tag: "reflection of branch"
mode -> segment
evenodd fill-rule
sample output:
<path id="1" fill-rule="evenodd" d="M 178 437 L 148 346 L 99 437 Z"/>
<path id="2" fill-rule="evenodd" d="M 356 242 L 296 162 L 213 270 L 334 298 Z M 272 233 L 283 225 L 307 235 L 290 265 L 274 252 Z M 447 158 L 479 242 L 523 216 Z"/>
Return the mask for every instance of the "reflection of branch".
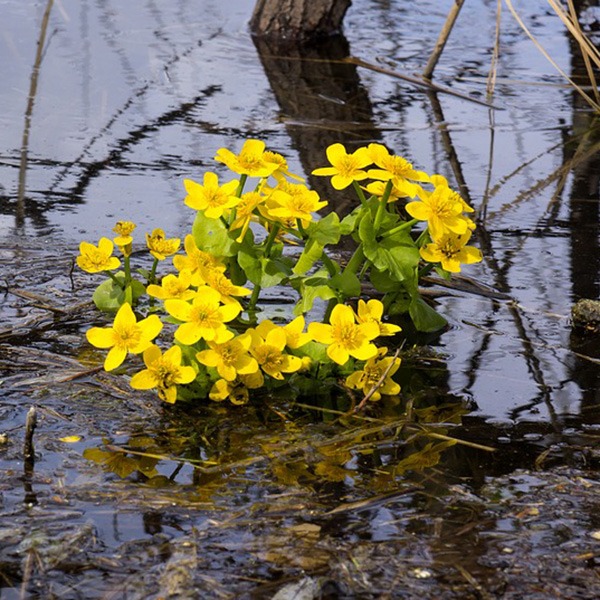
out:
<path id="1" fill-rule="evenodd" d="M 28 152 L 29 138 L 31 123 L 31 118 L 37 90 L 38 79 L 40 67 L 42 60 L 46 35 L 51 9 L 53 4 L 53 0 L 48 0 L 42 20 L 39 38 L 38 39 L 35 59 L 30 81 L 30 86 L 27 105 L 25 113 L 25 121 L 22 139 L 17 198 L 16 223 L 17 229 L 23 225 L 25 213 L 24 207 L 26 176 Z"/>
<path id="2" fill-rule="evenodd" d="M 489 108 L 493 108 L 497 110 L 504 110 L 500 108 L 478 99 L 445 87 L 440 86 L 424 79 L 403 74 L 362 60 L 356 57 L 348 57 L 342 62 L 348 62 L 367 69 L 394 77 L 424 88 L 435 91 L 448 94 Z"/>

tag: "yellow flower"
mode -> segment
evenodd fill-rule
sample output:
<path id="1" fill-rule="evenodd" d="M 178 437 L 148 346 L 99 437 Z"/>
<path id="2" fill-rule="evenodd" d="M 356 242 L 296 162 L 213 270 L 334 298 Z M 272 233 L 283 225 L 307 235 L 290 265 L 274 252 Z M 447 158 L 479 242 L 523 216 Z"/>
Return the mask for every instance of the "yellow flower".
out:
<path id="1" fill-rule="evenodd" d="M 191 345 L 202 339 L 219 343 L 225 342 L 233 337 L 233 333 L 226 328 L 225 323 L 235 319 L 241 310 L 239 304 L 233 303 L 221 305 L 219 292 L 207 286 L 202 286 L 198 290 L 191 304 L 182 300 L 172 299 L 165 301 L 165 309 L 172 316 L 182 322 L 175 333 L 176 340 L 187 345 Z"/>
<path id="2" fill-rule="evenodd" d="M 189 179 L 184 179 L 184 185 L 188 194 L 184 201 L 186 205 L 196 210 L 203 211 L 206 217 L 216 219 L 228 213 L 229 209 L 233 207 L 239 202 L 239 198 L 234 195 L 239 184 L 238 180 L 231 181 L 219 187 L 217 174 L 210 172 L 204 174 L 203 185 L 197 183 Z"/>
<path id="3" fill-rule="evenodd" d="M 113 240 L 123 255 L 127 257 L 130 256 L 132 249 L 132 244 L 133 240 L 132 233 L 136 227 L 135 223 L 128 221 L 118 221 L 113 229 L 114 232 L 118 234 Z"/>
<path id="4" fill-rule="evenodd" d="M 100 328 L 95 326 L 86 332 L 87 339 L 94 346 L 100 348 L 111 348 L 106 357 L 104 364 L 104 370 L 109 371 L 121 365 L 129 352 L 136 354 L 143 352 L 150 346 L 152 341 L 162 330 L 163 325 L 157 315 L 152 315 L 138 322 L 130 305 L 126 303 L 121 306 L 116 315 L 112 327 Z"/>
<path id="5" fill-rule="evenodd" d="M 291 349 L 295 349 L 299 348 L 312 340 L 311 336 L 307 333 L 303 333 L 305 322 L 304 316 L 299 316 L 289 323 L 283 326 L 279 326 L 267 319 L 262 321 L 255 329 L 256 332 L 264 339 L 265 339 L 269 331 L 279 328 L 286 334 L 286 345 Z"/>
<path id="6" fill-rule="evenodd" d="M 152 344 L 143 353 L 144 362 L 147 368 L 132 377 L 130 384 L 134 389 L 148 389 L 157 388 L 159 398 L 173 404 L 177 396 L 177 385 L 191 383 L 196 377 L 196 371 L 190 366 L 181 366 L 182 352 L 180 346 L 173 346 L 163 354 L 158 346 Z"/>
<path id="7" fill-rule="evenodd" d="M 354 153 L 348 154 L 343 145 L 338 142 L 329 146 L 326 151 L 327 157 L 332 166 L 320 168 L 313 170 L 312 174 L 320 176 L 332 176 L 331 184 L 336 190 L 341 190 L 351 185 L 353 181 L 360 181 L 367 178 L 367 172 L 362 169 L 372 163 L 372 161 L 367 148 L 362 147 L 356 150 Z"/>
<path id="8" fill-rule="evenodd" d="M 252 342 L 250 349 L 251 353 L 257 361 L 263 372 L 278 380 L 284 380 L 283 373 L 289 373 L 298 371 L 302 366 L 302 360 L 298 357 L 286 354 L 283 351 L 286 345 L 287 341 L 286 333 L 281 328 L 277 327 L 270 330 L 264 339 L 256 330 L 251 330 Z"/>
<path id="9" fill-rule="evenodd" d="M 303 178 L 289 172 L 287 161 L 281 154 L 269 151 L 265 151 L 263 154 L 263 160 L 268 163 L 272 163 L 278 166 L 274 172 L 273 170 L 272 176 L 278 181 L 282 181 L 284 176 L 300 181 L 304 181 Z"/>
<path id="10" fill-rule="evenodd" d="M 231 231 L 241 228 L 240 234 L 236 240 L 238 242 L 242 241 L 246 233 L 250 223 L 254 216 L 254 210 L 258 208 L 266 199 L 258 192 L 247 192 L 241 196 L 240 202 L 236 205 L 236 217 L 229 227 Z"/>
<path id="11" fill-rule="evenodd" d="M 222 378 L 227 381 L 233 381 L 239 375 L 245 375 L 255 373 L 260 369 L 256 359 L 249 355 L 249 351 L 252 340 L 250 334 L 246 333 L 223 343 L 208 342 L 209 349 L 196 353 L 196 357 L 199 362 L 209 367 L 215 367 Z"/>
<path id="12" fill-rule="evenodd" d="M 348 306 L 341 304 L 337 304 L 332 311 L 329 324 L 311 322 L 308 327 L 308 334 L 316 341 L 327 345 L 327 355 L 336 363 L 342 365 L 346 363 L 351 356 L 360 360 L 366 360 L 374 356 L 377 352 L 377 347 L 370 342 L 379 335 L 379 325 L 373 321 L 356 325 L 354 311 Z"/>
<path id="13" fill-rule="evenodd" d="M 461 203 L 462 209 L 463 212 L 472 213 L 475 211 L 456 191 L 450 189 L 450 194 L 452 199 L 456 201 Z M 431 176 L 431 182 L 435 187 L 440 186 L 444 186 L 449 188 L 448 182 L 446 178 L 441 175 L 435 174 Z M 472 224 L 472 228 L 470 224 L 469 227 L 474 229 L 474 224 Z"/>
<path id="14" fill-rule="evenodd" d="M 236 286 L 228 279 L 224 273 L 217 269 L 213 269 L 206 272 L 205 277 L 207 286 L 208 285 L 220 293 L 222 303 L 227 303 L 234 300 L 233 296 L 246 296 L 251 294 L 251 291 L 241 286 Z"/>
<path id="15" fill-rule="evenodd" d="M 471 231 L 468 231 L 461 235 L 457 235 L 450 233 L 446 233 L 420 249 L 420 254 L 423 259 L 428 262 L 436 263 L 440 262 L 443 269 L 452 273 L 457 273 L 461 271 L 460 265 L 476 263 L 482 261 L 482 255 L 479 249 L 466 245 L 471 236 Z"/>
<path id="16" fill-rule="evenodd" d="M 190 300 L 195 296 L 196 292 L 190 289 L 191 281 L 191 273 L 187 270 L 182 270 L 179 275 L 167 274 L 161 281 L 161 285 L 151 284 L 147 286 L 147 292 L 150 296 L 158 298 L 162 300 L 171 299 Z"/>
<path id="17" fill-rule="evenodd" d="M 374 388 L 381 379 L 388 368 L 390 368 L 379 387 L 374 391 L 370 398 L 371 401 L 376 401 L 380 399 L 382 394 L 389 395 L 397 395 L 400 391 L 400 385 L 393 380 L 392 377 L 398 369 L 401 362 L 400 358 L 388 357 L 384 357 L 387 351 L 387 348 L 380 348 L 376 356 L 369 359 L 364 366 L 362 370 L 357 371 L 348 376 L 345 383 L 349 388 L 361 390 L 366 395 Z"/>
<path id="18" fill-rule="evenodd" d="M 221 271 L 225 271 L 226 267 L 223 263 L 212 255 L 199 249 L 196 244 L 193 235 L 189 234 L 185 237 L 184 246 L 187 256 L 178 255 L 173 257 L 173 264 L 178 271 L 189 270 L 191 274 L 191 285 L 198 286 L 205 283 L 205 278 L 208 272 L 213 269 Z"/>
<path id="19" fill-rule="evenodd" d="M 165 258 L 176 253 L 181 245 L 181 240 L 178 238 L 171 238 L 167 239 L 163 230 L 159 228 L 155 228 L 151 234 L 146 233 L 146 240 L 147 246 L 152 256 L 158 260 L 165 260 Z"/>
<path id="20" fill-rule="evenodd" d="M 265 143 L 259 140 L 250 139 L 245 141 L 240 153 L 236 155 L 226 148 L 222 148 L 218 150 L 214 160 L 223 163 L 232 171 L 241 175 L 246 175 L 254 177 L 268 177 L 280 167 L 276 162 L 267 162 L 264 157 Z"/>
<path id="21" fill-rule="evenodd" d="M 292 194 L 285 191 L 276 189 L 269 198 L 270 203 L 274 203 L 275 206 L 269 208 L 269 214 L 278 219 L 298 219 L 302 221 L 302 225 L 306 227 L 312 219 L 312 213 L 317 211 L 327 205 L 327 201 L 321 201 L 317 192 L 308 189 L 303 186 L 296 186 L 304 189 Z"/>
<path id="22" fill-rule="evenodd" d="M 377 324 L 379 328 L 379 336 L 390 336 L 402 330 L 400 326 L 382 322 L 383 312 L 384 308 L 382 302 L 376 299 L 372 299 L 366 302 L 360 298 L 358 302 L 357 319 L 358 323 L 364 323 L 373 322 Z"/>
<path id="23" fill-rule="evenodd" d="M 380 144 L 372 143 L 368 147 L 369 154 L 373 162 L 380 168 L 378 169 L 370 169 L 367 175 L 371 178 L 383 181 L 391 180 L 395 188 L 404 192 L 406 196 L 414 197 L 417 193 L 419 186 L 407 180 L 426 182 L 430 180 L 429 176 L 424 172 L 415 170 L 412 164 L 402 157 L 390 154 L 386 147 Z"/>
<path id="24" fill-rule="evenodd" d="M 120 260 L 116 257 L 112 256 L 114 245 L 112 241 L 104 237 L 100 239 L 97 247 L 90 243 L 84 241 L 80 243 L 80 255 L 76 259 L 77 265 L 83 270 L 89 273 L 96 273 L 108 270 L 113 270 L 119 268 L 120 264 Z"/>
<path id="25" fill-rule="evenodd" d="M 239 381 L 231 382 L 224 379 L 220 379 L 214 383 L 209 393 L 209 398 L 214 401 L 222 401 L 228 399 L 234 404 L 239 405 L 246 404 L 249 400 L 249 392 L 247 387 L 243 382 Z"/>
<path id="26" fill-rule="evenodd" d="M 418 194 L 419 186 L 408 181 L 400 182 L 398 187 L 393 183 L 388 199 L 388 203 L 395 202 L 400 198 L 413 197 Z M 368 184 L 365 189 L 372 195 L 379 197 L 384 195 L 387 184 L 383 181 L 375 181 Z"/>
<path id="27" fill-rule="evenodd" d="M 414 201 L 407 204 L 406 209 L 409 215 L 418 220 L 426 221 L 432 238 L 437 238 L 446 233 L 450 232 L 460 235 L 464 234 L 469 228 L 470 219 L 462 215 L 463 206 L 459 196 L 448 187 L 444 185 L 437 185 L 432 192 L 420 188 L 418 192 L 421 201 Z"/>

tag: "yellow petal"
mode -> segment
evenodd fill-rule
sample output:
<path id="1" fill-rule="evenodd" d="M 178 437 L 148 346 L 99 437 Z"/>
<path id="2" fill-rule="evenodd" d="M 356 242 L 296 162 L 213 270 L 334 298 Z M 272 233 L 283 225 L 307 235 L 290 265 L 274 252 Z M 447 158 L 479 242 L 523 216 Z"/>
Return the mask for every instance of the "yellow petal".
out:
<path id="1" fill-rule="evenodd" d="M 114 330 L 111 328 L 104 328 L 94 327 L 86 331 L 86 337 L 89 343 L 98 348 L 111 348 L 114 344 Z"/>
<path id="2" fill-rule="evenodd" d="M 124 349 L 113 347 L 109 352 L 105 360 L 104 364 L 104 368 L 106 371 L 110 371 L 116 368 L 121 365 L 124 361 L 127 355 L 127 351 Z"/>
<path id="3" fill-rule="evenodd" d="M 67 436 L 59 438 L 59 441 L 66 443 L 75 443 L 81 440 L 82 438 L 81 436 L 77 435 L 70 435 L 72 436 Z"/>
<path id="4" fill-rule="evenodd" d="M 150 370 L 147 369 L 142 371 L 135 374 L 131 379 L 130 384 L 132 388 L 137 389 L 145 390 L 154 388 L 157 384 L 156 378 Z"/>

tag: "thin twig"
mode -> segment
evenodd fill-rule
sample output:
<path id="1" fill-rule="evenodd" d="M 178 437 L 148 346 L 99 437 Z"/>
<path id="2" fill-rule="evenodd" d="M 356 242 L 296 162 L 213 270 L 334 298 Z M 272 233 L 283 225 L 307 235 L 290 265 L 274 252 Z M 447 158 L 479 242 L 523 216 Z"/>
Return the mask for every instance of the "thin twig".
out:
<path id="1" fill-rule="evenodd" d="M 398 347 L 390 363 L 384 371 L 380 378 L 364 397 L 359 404 L 359 405 L 354 408 L 353 413 L 359 412 L 373 395 L 383 384 L 398 358 L 400 351 Z"/>

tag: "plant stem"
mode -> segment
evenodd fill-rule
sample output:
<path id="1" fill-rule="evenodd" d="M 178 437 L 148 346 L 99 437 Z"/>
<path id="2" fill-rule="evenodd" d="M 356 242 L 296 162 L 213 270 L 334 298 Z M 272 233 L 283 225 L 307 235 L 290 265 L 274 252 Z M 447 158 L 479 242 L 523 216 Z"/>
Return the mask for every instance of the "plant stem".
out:
<path id="1" fill-rule="evenodd" d="M 124 283 L 120 281 L 119 280 L 112 272 L 108 271 L 104 271 L 111 279 L 112 281 L 122 289 L 126 288 L 125 287 Z"/>
<path id="2" fill-rule="evenodd" d="M 235 196 L 240 197 L 241 197 L 246 181 L 248 176 L 246 174 L 242 174 L 240 177 L 239 184 L 236 190 Z"/>
<path id="3" fill-rule="evenodd" d="M 362 189 L 358 183 L 359 182 L 353 181 L 353 186 L 356 193 L 363 207 L 366 208 L 367 200 Z"/>
<path id="4" fill-rule="evenodd" d="M 383 233 L 381 236 L 383 238 L 391 236 L 402 231 L 403 230 L 413 228 L 411 227 L 419 221 L 416 219 L 411 219 L 413 220 L 407 221 L 396 227 Z"/>
<path id="5" fill-rule="evenodd" d="M 246 312 L 248 313 L 249 319 L 251 323 L 255 323 L 256 321 L 255 315 L 256 311 L 256 305 L 260 296 L 261 288 L 260 286 L 255 284 L 247 307 Z"/>
<path id="6" fill-rule="evenodd" d="M 348 272 L 356 274 L 364 259 L 365 258 L 362 246 L 362 242 L 356 249 L 353 255 L 347 264 L 344 270 L 344 273 L 348 273 Z"/>
<path id="7" fill-rule="evenodd" d="M 338 272 L 338 268 L 336 268 L 337 266 L 329 256 L 323 251 L 321 258 L 322 261 L 324 265 L 327 269 L 328 273 L 332 276 L 336 275 Z"/>
<path id="8" fill-rule="evenodd" d="M 155 283 L 156 281 L 156 271 L 159 260 L 160 259 L 154 258 L 154 261 L 149 275 L 148 282 L 149 283 Z"/>
<path id="9" fill-rule="evenodd" d="M 280 229 L 280 224 L 274 223 L 267 239 L 265 246 L 264 253 L 266 258 L 270 258 L 270 252 L 277 235 Z"/>
<path id="10" fill-rule="evenodd" d="M 374 222 L 374 229 L 375 235 L 377 235 L 386 210 L 387 203 L 392 189 L 392 181 L 388 180 L 383 194 L 380 200 Z"/>

